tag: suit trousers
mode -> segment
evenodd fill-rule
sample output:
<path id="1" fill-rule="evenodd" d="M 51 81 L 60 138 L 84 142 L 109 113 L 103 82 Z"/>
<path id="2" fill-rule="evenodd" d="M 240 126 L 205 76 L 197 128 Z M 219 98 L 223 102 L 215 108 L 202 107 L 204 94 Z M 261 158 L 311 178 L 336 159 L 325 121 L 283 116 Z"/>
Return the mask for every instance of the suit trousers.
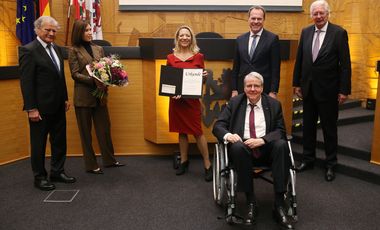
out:
<path id="1" fill-rule="evenodd" d="M 98 141 L 104 166 L 108 166 L 113 164 L 117 161 L 114 156 L 114 150 L 112 141 L 111 136 L 110 120 L 107 106 L 105 105 L 103 106 L 99 105 L 95 107 L 75 107 L 75 112 L 80 135 L 85 164 L 85 168 L 87 171 L 96 169 L 99 167 L 97 163 L 96 156 L 92 144 L 92 137 L 91 133 L 92 127 L 92 121 L 96 130 L 95 131 Z"/>
<path id="2" fill-rule="evenodd" d="M 30 130 L 31 152 L 31 161 L 32 169 L 35 179 L 46 179 L 47 175 L 47 172 L 45 168 L 45 159 L 46 145 L 48 134 L 51 147 L 51 170 L 50 168 L 51 175 L 57 175 L 64 171 L 64 165 L 66 158 L 67 145 L 66 144 L 66 117 L 65 106 L 63 103 L 55 114 L 40 114 L 42 120 L 37 122 L 33 122 L 29 120 Z"/>
<path id="3" fill-rule="evenodd" d="M 289 174 L 290 162 L 289 151 L 286 140 L 281 139 L 266 144 L 260 147 L 261 156 L 257 159 L 253 157 L 252 150 L 242 142 L 230 143 L 228 155 L 232 162 L 233 166 L 237 173 L 237 192 L 254 192 L 253 179 L 253 166 L 259 162 L 264 163 L 265 166 L 271 166 L 274 184 L 274 191 L 278 193 L 287 191 L 287 183 Z"/>
<path id="4" fill-rule="evenodd" d="M 318 116 L 319 116 L 322 129 L 323 133 L 325 148 L 326 160 L 326 167 L 334 167 L 337 163 L 337 145 L 338 143 L 337 130 L 338 110 L 339 106 L 338 101 L 338 97 L 325 101 L 320 102 L 315 99 L 313 92 L 309 92 L 307 96 L 303 99 L 303 161 L 307 163 L 314 163 L 316 156 L 316 150 L 317 128 Z M 312 88 L 310 86 L 310 91 Z"/>

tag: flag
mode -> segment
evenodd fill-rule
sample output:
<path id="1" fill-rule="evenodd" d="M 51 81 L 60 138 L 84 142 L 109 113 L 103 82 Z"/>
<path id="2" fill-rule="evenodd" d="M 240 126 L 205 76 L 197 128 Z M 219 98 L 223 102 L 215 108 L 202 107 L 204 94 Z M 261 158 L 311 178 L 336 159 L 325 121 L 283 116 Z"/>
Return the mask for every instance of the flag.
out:
<path id="1" fill-rule="evenodd" d="M 92 29 L 93 39 L 100 40 L 102 40 L 103 39 L 101 23 L 100 6 L 100 0 L 86 0 L 86 8 L 89 12 L 88 18 L 86 19 L 90 20 L 90 22 Z"/>
<path id="2" fill-rule="evenodd" d="M 41 0 L 37 1 L 39 2 L 39 16 L 50 16 L 50 9 L 49 0 Z"/>
<path id="3" fill-rule="evenodd" d="M 81 17 L 77 18 L 76 19 L 86 20 L 87 19 L 86 8 L 86 0 L 76 0 L 78 1 L 79 9 L 79 16 Z M 76 10 L 78 10 L 77 8 Z"/>
<path id="4" fill-rule="evenodd" d="M 34 5 L 33 0 L 17 0 L 17 4 L 16 25 L 16 34 L 22 45 L 23 45 L 27 44 L 35 39 L 35 35 L 33 21 L 34 23 L 35 18 Z"/>
<path id="5" fill-rule="evenodd" d="M 73 6 L 74 6 L 74 18 L 76 19 L 80 19 L 80 13 L 78 0 L 68 0 L 70 1 L 68 9 L 68 18 L 70 18 L 70 12 L 71 14 L 70 7 Z"/>

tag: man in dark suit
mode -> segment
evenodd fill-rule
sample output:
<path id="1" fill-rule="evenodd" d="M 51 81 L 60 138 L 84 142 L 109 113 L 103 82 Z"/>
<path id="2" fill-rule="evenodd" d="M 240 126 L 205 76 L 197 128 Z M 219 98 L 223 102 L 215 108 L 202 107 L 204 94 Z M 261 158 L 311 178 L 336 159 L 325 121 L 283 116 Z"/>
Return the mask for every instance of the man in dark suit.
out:
<path id="1" fill-rule="evenodd" d="M 252 168 L 254 162 L 265 162 L 271 165 L 274 182 L 275 202 L 273 213 L 274 219 L 287 229 L 292 229 L 293 227 L 285 212 L 284 205 L 284 194 L 287 189 L 286 185 L 288 180 L 290 163 L 289 151 L 285 137 L 286 135 L 282 110 L 280 102 L 263 93 L 264 78 L 257 72 L 251 72 L 244 78 L 244 94 L 240 94 L 232 98 L 221 113 L 213 128 L 213 134 L 217 137 L 220 142 L 229 141 L 228 154 L 237 172 L 237 192 L 245 192 L 248 205 L 248 212 L 246 220 L 246 224 L 254 224 L 257 210 L 254 194 Z"/>
<path id="2" fill-rule="evenodd" d="M 298 171 L 302 171 L 313 168 L 316 155 L 316 136 L 318 116 L 319 116 L 324 138 L 326 158 L 326 163 L 325 180 L 330 181 L 335 180 L 335 174 L 334 169 L 337 163 L 337 131 L 338 105 L 343 103 L 347 98 L 351 91 L 351 66 L 347 32 L 339 26 L 328 22 L 330 8 L 326 1 L 316 1 L 311 4 L 310 10 L 314 25 L 304 28 L 302 31 L 295 64 L 293 84 L 295 94 L 299 97 L 303 98 L 303 159 L 300 165 L 297 167 Z"/>
<path id="3" fill-rule="evenodd" d="M 55 39 L 58 27 L 58 23 L 54 18 L 47 16 L 42 16 L 36 20 L 34 24 L 37 37 L 35 40 L 19 49 L 19 57 L 20 81 L 24 104 L 23 108 L 28 114 L 30 129 L 31 155 L 31 160 L 34 177 L 34 186 L 42 190 L 53 190 L 56 186 L 51 181 L 69 183 L 75 183 L 75 178 L 67 176 L 64 171 L 64 164 L 66 157 L 66 117 L 65 113 L 69 109 L 69 105 L 65 80 L 63 60 L 60 48 L 53 43 Z M 45 169 L 45 152 L 47 137 L 49 135 L 51 150 L 51 159 L 50 182 L 47 177 L 47 173 Z"/>
<path id="4" fill-rule="evenodd" d="M 260 6 L 252 6 L 248 12 L 248 22 L 250 27 L 250 31 L 240 36 L 236 39 L 236 48 L 234 58 L 232 74 L 232 97 L 244 92 L 243 91 L 243 78 L 249 73 L 254 71 L 260 73 L 264 78 L 264 92 L 275 99 L 279 89 L 280 73 L 280 48 L 279 37 L 271 32 L 263 28 L 265 19 L 265 9 Z"/>

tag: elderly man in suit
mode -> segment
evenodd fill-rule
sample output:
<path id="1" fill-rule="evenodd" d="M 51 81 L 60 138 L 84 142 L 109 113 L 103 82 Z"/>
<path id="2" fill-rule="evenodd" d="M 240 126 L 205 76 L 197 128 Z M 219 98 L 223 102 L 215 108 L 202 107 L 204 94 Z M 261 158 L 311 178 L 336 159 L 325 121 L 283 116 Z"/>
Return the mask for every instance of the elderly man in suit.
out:
<path id="1" fill-rule="evenodd" d="M 274 182 L 275 199 L 274 206 L 273 215 L 276 221 L 283 227 L 287 229 L 292 229 L 293 227 L 284 209 L 284 194 L 287 189 L 286 185 L 288 179 L 290 163 L 289 151 L 285 137 L 286 135 L 282 110 L 280 102 L 263 93 L 264 78 L 257 72 L 251 72 L 244 79 L 244 93 L 232 98 L 220 115 L 213 128 L 213 133 L 221 142 L 228 141 L 229 149 L 228 155 L 231 160 L 237 173 L 237 192 L 245 192 L 248 205 L 248 212 L 246 220 L 246 224 L 251 224 L 255 223 L 255 217 L 257 210 L 253 186 L 253 179 L 252 168 L 254 162 L 265 162 L 271 165 Z"/>
<path id="2" fill-rule="evenodd" d="M 326 159 L 325 166 L 326 167 L 325 176 L 326 181 L 333 181 L 335 177 L 334 169 L 337 163 L 337 131 L 338 105 L 343 103 L 347 98 L 351 91 L 351 65 L 347 31 L 340 27 L 328 21 L 330 10 L 328 3 L 322 0 L 319 0 L 312 3 L 310 7 L 310 11 L 314 24 L 303 29 L 301 35 L 300 42 L 298 48 L 294 72 L 293 84 L 295 94 L 299 97 L 303 98 L 303 159 L 300 165 L 297 167 L 298 171 L 302 171 L 313 168 L 316 155 L 316 136 L 318 116 L 319 116 L 324 138 Z"/>
<path id="3" fill-rule="evenodd" d="M 279 37 L 271 32 L 263 28 L 265 19 L 265 14 L 266 12 L 264 8 L 260 6 L 252 6 L 248 12 L 248 23 L 250 28 L 249 32 L 243 34 L 236 39 L 236 48 L 234 58 L 232 74 L 232 97 L 244 92 L 243 91 L 243 78 L 249 73 L 254 71 L 260 73 L 264 79 L 264 92 L 275 99 L 279 89 L 280 73 L 280 48 Z"/>
<path id="4" fill-rule="evenodd" d="M 56 33 L 58 29 L 58 23 L 54 18 L 47 16 L 42 16 L 36 20 L 34 24 L 37 37 L 35 40 L 19 49 L 19 56 L 20 82 L 24 105 L 23 109 L 27 112 L 29 120 L 31 149 L 31 161 L 34 178 L 34 186 L 42 190 L 52 190 L 56 188 L 52 182 L 74 183 L 76 179 L 67 175 L 64 170 L 64 165 L 66 157 L 66 111 L 68 111 L 70 105 L 68 99 L 64 71 L 63 59 L 60 47 L 53 43 L 56 37 Z M 51 157 L 50 180 L 48 180 L 45 168 L 45 152 L 47 137 L 49 135 L 51 150 Z"/>

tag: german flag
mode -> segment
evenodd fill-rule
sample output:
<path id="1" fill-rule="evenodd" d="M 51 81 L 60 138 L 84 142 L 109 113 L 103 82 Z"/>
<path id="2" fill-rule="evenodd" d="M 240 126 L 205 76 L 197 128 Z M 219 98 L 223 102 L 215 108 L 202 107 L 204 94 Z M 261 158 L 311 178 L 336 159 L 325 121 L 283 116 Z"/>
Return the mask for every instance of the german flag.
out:
<path id="1" fill-rule="evenodd" d="M 50 13 L 50 9 L 49 0 L 40 0 L 38 1 L 39 7 L 39 16 L 48 16 L 52 15 Z"/>

